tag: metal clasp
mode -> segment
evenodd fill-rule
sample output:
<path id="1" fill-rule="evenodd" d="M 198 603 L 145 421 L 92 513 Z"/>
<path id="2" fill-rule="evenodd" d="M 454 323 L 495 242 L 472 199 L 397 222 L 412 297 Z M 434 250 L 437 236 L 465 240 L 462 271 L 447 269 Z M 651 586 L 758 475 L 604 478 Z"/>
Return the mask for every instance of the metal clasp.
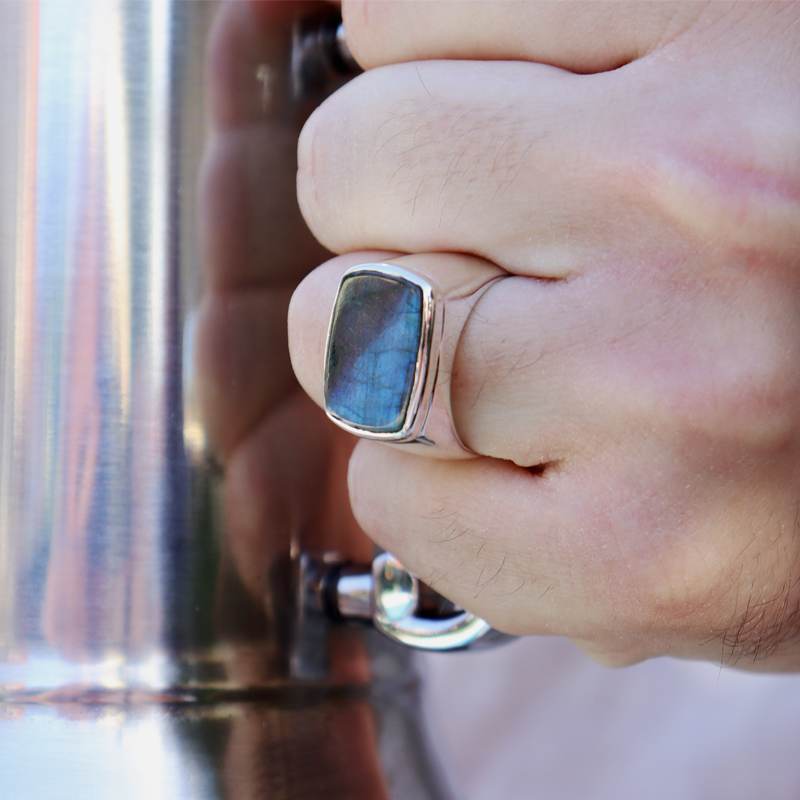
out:
<path id="1" fill-rule="evenodd" d="M 391 554 L 384 552 L 375 557 L 371 565 L 355 565 L 342 562 L 328 555 L 307 574 L 315 577 L 306 583 L 311 589 L 312 604 L 331 619 L 340 621 L 359 620 L 369 622 L 391 639 L 411 647 L 438 651 L 486 648 L 509 641 L 515 637 L 499 632 L 482 619 L 456 606 L 422 583 Z"/>

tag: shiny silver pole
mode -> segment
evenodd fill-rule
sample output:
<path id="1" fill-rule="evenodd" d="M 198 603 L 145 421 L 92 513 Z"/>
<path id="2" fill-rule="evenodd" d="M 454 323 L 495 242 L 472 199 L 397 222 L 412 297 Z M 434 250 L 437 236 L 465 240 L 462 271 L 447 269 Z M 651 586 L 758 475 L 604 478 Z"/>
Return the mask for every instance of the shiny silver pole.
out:
<path id="1" fill-rule="evenodd" d="M 205 455 L 204 431 L 191 398 L 191 318 L 202 291 L 194 195 L 205 136 L 203 54 L 214 5 L 203 1 L 42 0 L 28 3 L 0 2 L 0 436 L 0 798 L 60 800 L 254 798 L 437 798 L 445 796 L 419 726 L 416 676 L 403 649 L 362 630 L 343 628 L 336 633 L 359 669 L 337 670 L 330 660 L 331 625 L 302 607 L 301 561 L 286 538 L 263 567 L 272 578 L 261 598 L 249 593 L 227 551 L 217 471 Z"/>

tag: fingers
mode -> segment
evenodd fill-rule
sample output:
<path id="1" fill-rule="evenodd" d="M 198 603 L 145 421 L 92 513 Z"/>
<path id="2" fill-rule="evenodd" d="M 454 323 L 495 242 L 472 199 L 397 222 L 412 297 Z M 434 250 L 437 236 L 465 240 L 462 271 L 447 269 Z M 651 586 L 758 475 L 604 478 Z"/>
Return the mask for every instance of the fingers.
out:
<path id="1" fill-rule="evenodd" d="M 784 257 L 792 252 L 796 235 L 796 188 L 793 176 L 799 169 L 794 141 L 800 105 L 779 101 L 764 90 L 775 70 L 757 61 L 744 75 L 694 60 L 663 60 L 656 68 L 642 60 L 621 71 L 579 76 L 536 63 L 433 61 L 385 66 L 358 77 L 322 105 L 307 122 L 299 143 L 298 189 L 301 209 L 317 239 L 335 252 L 383 248 L 409 252 L 458 251 L 483 257 L 514 273 L 555 278 L 579 274 L 607 263 L 636 265 L 658 257 L 669 263 L 705 247 L 768 249 Z M 703 85 L 696 83 L 697 70 L 703 70 Z M 756 146 L 767 137 L 770 147 Z"/>
<path id="2" fill-rule="evenodd" d="M 664 111 L 675 97 L 674 88 L 643 87 L 610 75 L 575 76 L 540 65 L 505 63 L 432 62 L 391 66 L 361 75 L 320 106 L 302 132 L 299 148 L 298 190 L 301 208 L 315 235 L 330 249 L 339 252 L 384 248 L 409 252 L 458 251 L 481 256 L 514 273 L 556 278 L 584 272 L 601 261 L 634 264 L 653 254 L 654 242 L 675 242 L 667 259 L 696 244 L 697 238 L 677 212 L 664 210 L 670 190 L 672 148 L 687 149 L 687 138 L 680 119 Z M 675 227 L 675 237 L 664 239 L 664 227 Z"/>
<path id="3" fill-rule="evenodd" d="M 647 56 L 667 56 L 669 60 L 684 60 L 705 55 L 720 65 L 748 49 L 752 64 L 756 55 L 752 48 L 770 42 L 766 51 L 770 56 L 783 49 L 782 66 L 793 71 L 791 53 L 796 12 L 791 3 L 693 2 L 614 2 L 592 3 L 568 2 L 498 2 L 475 0 L 467 4 L 455 0 L 345 0 L 342 5 L 349 46 L 361 65 L 367 69 L 393 63 L 438 59 L 467 59 L 528 61 L 555 66 L 576 73 L 595 73 L 614 70 Z"/>
<path id="4" fill-rule="evenodd" d="M 453 424 L 461 441 L 474 453 L 512 461 L 524 467 L 584 459 L 624 442 L 632 449 L 638 435 L 668 440 L 696 435 L 730 437 L 762 447 L 791 435 L 800 376 L 791 354 L 797 325 L 776 324 L 776 320 L 794 320 L 793 305 L 798 291 L 796 278 L 748 275 L 746 269 L 733 281 L 732 263 L 714 280 L 701 262 L 689 261 L 681 269 L 665 273 L 658 265 L 631 273 L 617 267 L 592 276 L 556 282 L 511 276 L 490 285 L 451 336 L 456 348 L 451 368 L 443 368 L 436 391 L 449 396 Z M 421 275 L 434 276 L 462 264 L 466 272 L 472 262 L 467 257 L 435 254 L 392 257 L 377 253 L 357 253 L 331 260 L 308 277 L 293 296 L 289 317 L 290 350 L 298 379 L 317 404 L 322 405 L 326 330 L 341 276 L 351 265 L 386 259 Z"/>
<path id="5" fill-rule="evenodd" d="M 383 248 L 414 252 L 455 251 L 474 253 L 511 270 L 555 276 L 576 268 L 586 243 L 579 229 L 564 247 L 562 233 L 582 218 L 572 206 L 582 206 L 583 216 L 597 219 L 599 209 L 592 210 L 591 191 L 579 195 L 575 187 L 568 189 L 562 176 L 575 175 L 578 152 L 563 141 L 576 139 L 564 128 L 570 113 L 563 105 L 570 77 L 543 67 L 533 67 L 537 75 L 529 76 L 525 66 L 512 64 L 432 63 L 394 66 L 361 75 L 316 111 L 302 132 L 299 147 L 298 191 L 302 210 L 317 239 L 336 252 Z"/>
<path id="6" fill-rule="evenodd" d="M 343 13 L 350 46 L 359 63 L 367 69 L 386 64 L 433 59 L 524 60 L 554 65 L 578 73 L 599 72 L 617 68 L 671 42 L 692 26 L 701 14 L 713 15 L 715 9 L 695 3 L 649 3 L 614 2 L 593 4 L 561 2 L 473 2 L 469 3 L 435 0 L 431 2 L 382 2 L 378 0 L 343 0 Z M 719 16 L 731 11 L 728 4 L 716 4 Z"/>
<path id="7" fill-rule="evenodd" d="M 792 320 L 798 289 L 797 277 L 732 275 L 711 277 L 709 263 L 692 259 L 666 273 L 660 265 L 629 272 L 618 267 L 568 281 L 544 282 L 516 276 L 493 285 L 480 300 L 462 333 L 454 366 L 451 394 L 455 425 L 467 445 L 476 453 L 514 461 L 522 466 L 583 460 L 624 443 L 632 450 L 639 436 L 664 440 L 713 437 L 765 445 L 794 435 L 794 399 L 800 390 L 800 374 L 789 352 L 800 331 Z"/>
<path id="8" fill-rule="evenodd" d="M 421 458 L 368 442 L 360 442 L 354 453 L 349 476 L 351 500 L 358 522 L 379 545 L 390 550 L 427 583 L 503 631 L 521 634 L 553 633 L 594 639 L 592 625 L 606 625 L 607 611 L 598 592 L 606 574 L 618 573 L 623 556 L 617 543 L 609 550 L 609 530 L 592 516 L 592 494 L 600 489 L 596 480 L 585 483 L 586 474 L 561 477 L 556 471 L 537 476 L 512 464 L 491 459 L 452 462 Z M 636 603 L 635 591 L 619 602 Z M 637 564 L 623 569 L 626 579 Z M 640 543 L 643 549 L 652 546 L 648 541 Z"/>
<path id="9" fill-rule="evenodd" d="M 794 599 L 792 537 L 783 535 L 779 517 L 794 513 L 787 502 L 792 456 L 777 463 L 744 464 L 736 447 L 700 457 L 692 440 L 645 444 L 637 454 L 619 447 L 599 455 L 592 463 L 537 474 L 497 460 L 445 461 L 421 458 L 371 442 L 360 442 L 352 457 L 349 477 L 351 501 L 359 524 L 381 546 L 391 551 L 425 582 L 501 630 L 518 635 L 568 635 L 598 661 L 617 666 L 664 654 L 715 660 L 753 656 L 759 641 L 778 648 L 794 635 L 782 609 Z M 745 480 L 754 484 L 763 504 L 756 507 L 738 489 Z"/>

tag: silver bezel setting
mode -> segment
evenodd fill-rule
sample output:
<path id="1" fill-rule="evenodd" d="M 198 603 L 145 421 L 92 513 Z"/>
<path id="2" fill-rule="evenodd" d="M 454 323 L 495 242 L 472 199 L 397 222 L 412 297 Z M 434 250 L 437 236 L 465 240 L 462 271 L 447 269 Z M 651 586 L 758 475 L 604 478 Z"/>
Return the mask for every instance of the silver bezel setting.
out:
<path id="1" fill-rule="evenodd" d="M 326 339 L 324 384 L 325 410 L 329 418 L 340 427 L 360 437 L 386 442 L 403 443 L 423 439 L 426 423 L 433 399 L 433 394 L 439 366 L 439 353 L 442 336 L 444 306 L 433 285 L 426 280 L 396 265 L 385 263 L 372 263 L 353 266 L 345 272 L 340 281 L 332 311 Z M 421 290 L 422 300 L 419 347 L 417 353 L 413 384 L 402 427 L 396 431 L 386 432 L 355 424 L 343 418 L 327 406 L 328 388 L 328 355 L 330 351 L 332 331 L 339 295 L 345 282 L 355 275 L 373 275 L 392 278 L 412 284 Z"/>

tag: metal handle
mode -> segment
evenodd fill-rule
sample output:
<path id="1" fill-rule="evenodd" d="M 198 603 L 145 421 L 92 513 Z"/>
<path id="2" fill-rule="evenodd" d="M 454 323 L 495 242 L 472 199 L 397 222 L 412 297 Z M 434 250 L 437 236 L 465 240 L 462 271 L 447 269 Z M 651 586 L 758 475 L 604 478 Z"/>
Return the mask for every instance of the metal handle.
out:
<path id="1" fill-rule="evenodd" d="M 310 583 L 315 605 L 333 619 L 369 621 L 389 638 L 411 647 L 438 651 L 487 648 L 509 641 L 515 637 L 496 631 L 484 620 L 455 606 L 439 596 L 441 609 L 435 613 L 424 613 L 421 604 L 424 585 L 391 554 L 384 552 L 377 556 L 369 567 L 344 564 L 329 553 L 310 574 L 317 576 Z M 434 593 L 427 589 L 428 596 Z"/>

